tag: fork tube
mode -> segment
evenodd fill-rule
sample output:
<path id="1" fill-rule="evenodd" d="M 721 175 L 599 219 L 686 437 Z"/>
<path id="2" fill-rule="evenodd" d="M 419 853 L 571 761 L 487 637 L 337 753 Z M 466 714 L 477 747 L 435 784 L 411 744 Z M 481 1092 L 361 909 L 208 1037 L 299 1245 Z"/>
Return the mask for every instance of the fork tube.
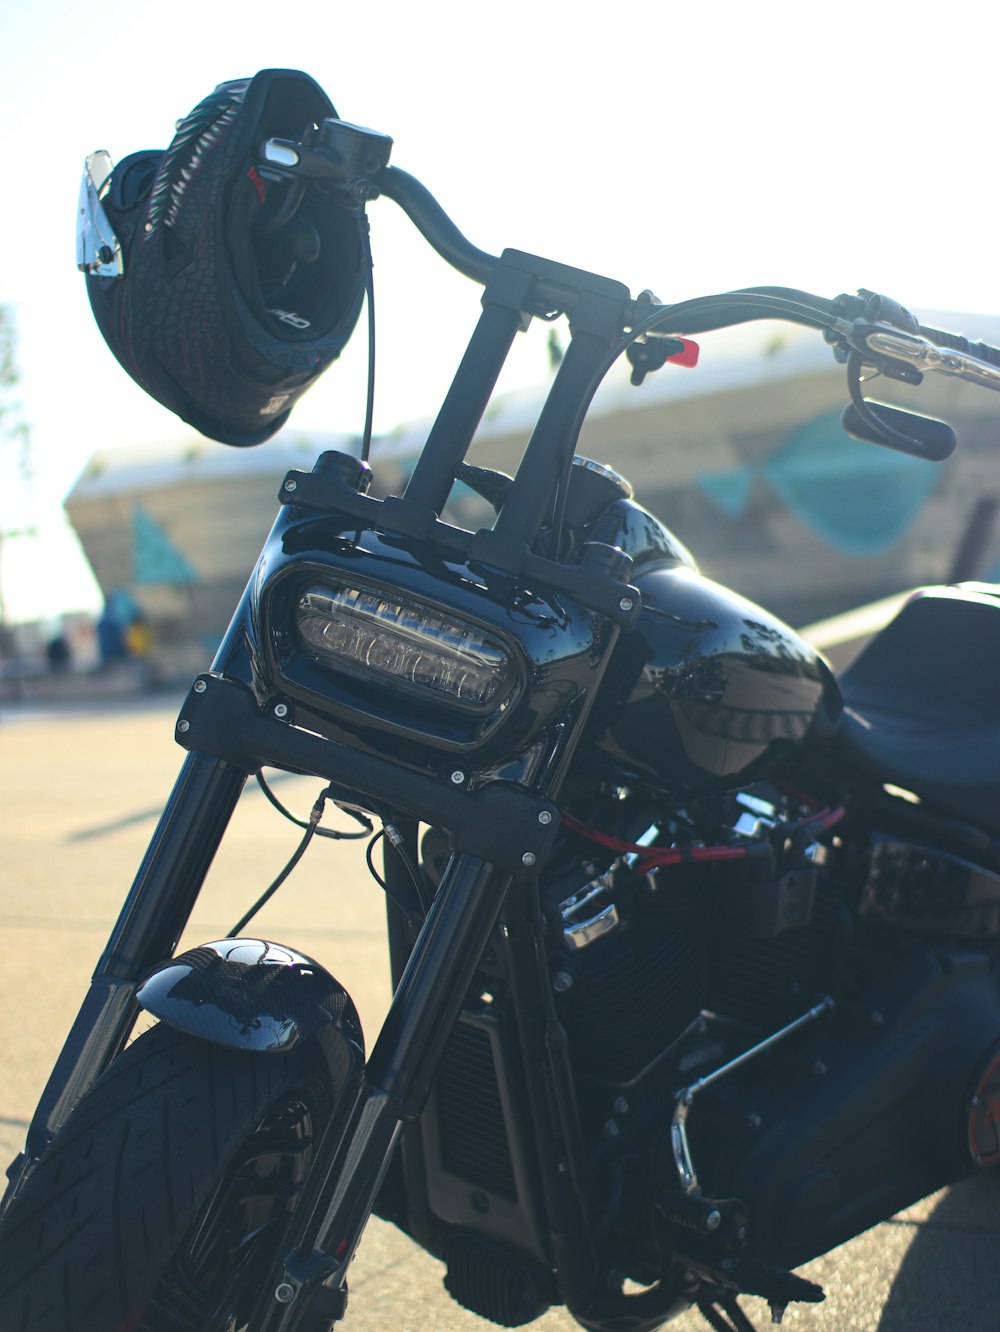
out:
<path id="1" fill-rule="evenodd" d="M 264 1288 L 264 1298 L 252 1325 L 261 1332 L 288 1332 L 316 1324 L 305 1324 L 314 1295 L 321 1301 L 340 1288 L 371 1211 L 402 1124 L 419 1113 L 509 887 L 512 877 L 476 857 L 458 854 L 449 863 L 399 983 L 364 1076 L 348 1087 L 324 1136 L 302 1200 L 293 1216 L 288 1237 L 291 1247 L 282 1269 Z M 295 1292 L 284 1305 L 271 1295 L 283 1285 L 284 1293 Z"/>
<path id="2" fill-rule="evenodd" d="M 123 1046 L 135 1018 L 134 987 L 148 969 L 171 954 L 186 923 L 245 782 L 245 771 L 205 754 L 188 754 L 113 932 L 94 973 L 90 987 L 41 1098 L 28 1133 L 27 1156 L 38 1157 L 76 1103 Z"/>
<path id="3" fill-rule="evenodd" d="M 368 1082 L 401 1099 L 407 1117 L 421 1112 L 436 1066 L 453 1027 L 512 879 L 478 858 L 462 855 L 454 858 L 445 874 L 398 985 L 390 1009 L 367 1065 Z"/>

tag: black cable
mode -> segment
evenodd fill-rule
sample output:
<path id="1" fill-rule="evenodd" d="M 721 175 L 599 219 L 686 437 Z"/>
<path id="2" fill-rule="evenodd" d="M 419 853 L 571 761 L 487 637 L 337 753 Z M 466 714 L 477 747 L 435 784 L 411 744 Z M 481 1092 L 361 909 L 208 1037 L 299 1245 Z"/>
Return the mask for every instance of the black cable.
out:
<path id="1" fill-rule="evenodd" d="M 337 805 L 343 811 L 361 825 L 361 832 L 344 832 L 333 829 L 325 829 L 317 826 L 315 832 L 319 837 L 337 840 L 357 840 L 370 835 L 373 830 L 373 825 L 369 820 L 352 809 Z M 255 775 L 259 786 L 265 796 L 275 809 L 296 826 L 305 829 L 310 826 L 309 821 L 294 814 L 283 805 L 266 782 L 260 770 Z M 336 803 L 336 796 L 332 789 L 328 787 L 323 794 Z"/>
<path id="2" fill-rule="evenodd" d="M 283 884 L 300 861 L 314 836 L 325 805 L 326 791 L 316 799 L 306 831 L 297 848 L 288 862 L 273 882 L 232 928 L 226 937 L 233 938 L 240 934 L 247 924 L 266 904 Z"/>
<path id="3" fill-rule="evenodd" d="M 423 882 L 418 868 L 407 851 L 403 837 L 393 823 L 387 821 L 383 830 L 389 838 L 396 853 L 399 857 L 413 884 L 417 899 L 420 905 L 422 913 L 426 916 L 430 903 L 425 899 Z"/>
<path id="4" fill-rule="evenodd" d="M 382 889 L 386 895 L 401 912 L 409 925 L 413 923 L 413 912 L 410 904 L 406 902 L 395 893 L 376 869 L 374 861 L 374 852 L 377 845 L 387 835 L 384 827 L 376 833 L 370 840 L 366 849 L 366 864 L 374 880 Z"/>
<path id="5" fill-rule="evenodd" d="M 368 320 L 368 368 L 366 416 L 360 456 L 362 462 L 368 463 L 372 441 L 375 388 L 375 318 L 373 264 L 370 236 L 370 226 L 367 216 L 362 216 L 362 237 L 365 290 Z"/>
<path id="6" fill-rule="evenodd" d="M 366 849 L 366 863 L 370 873 L 377 883 L 385 892 L 389 892 L 386 882 L 381 876 L 375 867 L 373 856 L 375 848 L 386 835 L 384 826 L 371 838 Z"/>
<path id="7" fill-rule="evenodd" d="M 386 894 L 403 913 L 408 921 L 412 921 L 413 914 L 412 905 L 401 898 L 390 888 L 386 880 L 376 869 L 374 861 L 374 853 L 378 843 L 388 836 L 412 882 L 422 915 L 426 916 L 430 904 L 425 899 L 420 873 L 406 849 L 401 835 L 392 823 L 387 820 L 382 828 L 371 838 L 366 849 L 366 864 L 373 878 Z"/>

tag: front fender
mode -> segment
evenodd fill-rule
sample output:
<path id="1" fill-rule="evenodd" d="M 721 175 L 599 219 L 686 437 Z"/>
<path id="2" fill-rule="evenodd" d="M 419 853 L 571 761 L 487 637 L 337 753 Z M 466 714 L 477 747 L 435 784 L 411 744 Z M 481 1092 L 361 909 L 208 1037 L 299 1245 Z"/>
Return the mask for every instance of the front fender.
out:
<path id="1" fill-rule="evenodd" d="M 204 944 L 160 964 L 141 983 L 135 995 L 143 1010 L 184 1033 L 227 1047 L 266 1054 L 284 1052 L 333 1026 L 364 1055 L 364 1039 L 356 1008 L 348 992 L 322 966 L 306 956 L 280 944 L 257 939 L 233 938 Z"/>

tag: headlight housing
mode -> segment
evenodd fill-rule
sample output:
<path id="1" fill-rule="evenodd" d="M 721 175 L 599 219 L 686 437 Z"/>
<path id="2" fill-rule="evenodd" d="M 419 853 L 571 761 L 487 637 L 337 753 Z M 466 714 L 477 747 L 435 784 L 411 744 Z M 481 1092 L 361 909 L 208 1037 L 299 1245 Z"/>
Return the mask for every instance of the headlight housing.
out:
<path id="1" fill-rule="evenodd" d="M 364 681 L 368 686 L 389 688 L 478 715 L 494 714 L 506 708 L 517 688 L 520 679 L 509 647 L 496 635 L 464 619 L 397 595 L 353 583 L 325 581 L 307 586 L 298 596 L 294 614 L 295 631 L 303 648 L 318 664 Z"/>

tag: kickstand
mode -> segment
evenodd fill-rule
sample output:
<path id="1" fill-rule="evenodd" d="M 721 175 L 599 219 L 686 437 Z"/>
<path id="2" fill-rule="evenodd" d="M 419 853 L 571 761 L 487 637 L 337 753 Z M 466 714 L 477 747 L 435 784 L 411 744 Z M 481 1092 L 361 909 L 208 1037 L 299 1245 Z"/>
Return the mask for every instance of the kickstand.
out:
<path id="1" fill-rule="evenodd" d="M 756 1332 L 752 1324 L 740 1308 L 734 1295 L 722 1300 L 706 1300 L 698 1301 L 697 1307 L 710 1326 L 718 1332 Z"/>

